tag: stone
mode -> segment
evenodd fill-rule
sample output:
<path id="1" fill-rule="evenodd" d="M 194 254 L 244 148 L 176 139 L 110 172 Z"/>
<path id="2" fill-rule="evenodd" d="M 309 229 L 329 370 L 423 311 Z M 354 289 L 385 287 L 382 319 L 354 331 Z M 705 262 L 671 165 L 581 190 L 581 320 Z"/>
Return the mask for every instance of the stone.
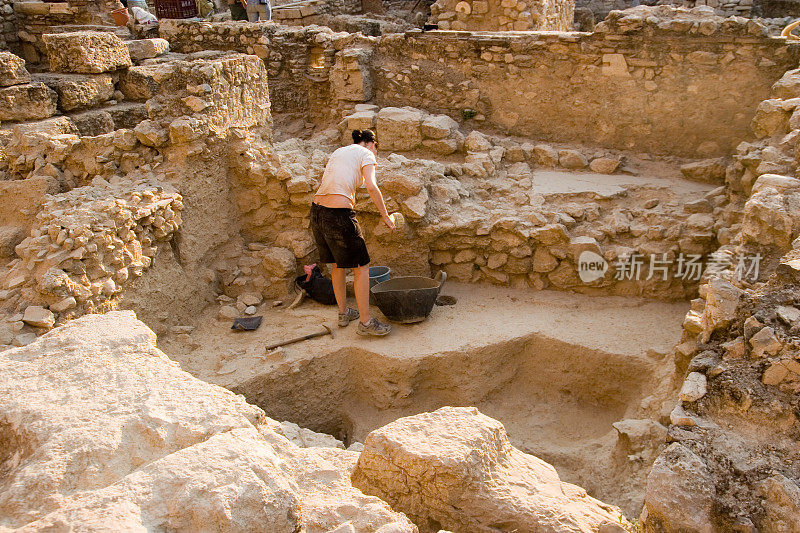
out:
<path id="1" fill-rule="evenodd" d="M 402 204 L 402 211 L 404 216 L 413 220 L 418 220 L 424 217 L 427 211 L 427 204 L 429 196 L 427 189 L 422 189 L 418 194 L 407 199 Z"/>
<path id="2" fill-rule="evenodd" d="M 43 83 L 58 93 L 58 106 L 63 111 L 75 111 L 95 107 L 113 98 L 115 89 L 113 77 L 107 74 L 91 75 L 67 74 L 37 74 L 34 79 Z"/>
<path id="3" fill-rule="evenodd" d="M 764 518 L 758 525 L 759 530 L 768 533 L 780 533 L 794 531 L 800 523 L 800 489 L 796 482 L 779 473 L 775 474 L 761 482 L 758 486 L 758 494 L 762 498 L 764 513 Z"/>
<path id="4" fill-rule="evenodd" d="M 458 123 L 453 119 L 446 115 L 432 115 L 425 118 L 421 125 L 421 132 L 424 138 L 433 139 L 442 139 L 447 137 L 454 131 L 458 129 Z"/>
<path id="5" fill-rule="evenodd" d="M 110 113 L 102 109 L 92 109 L 70 115 L 70 118 L 77 128 L 82 136 L 95 136 L 113 132 L 115 127 L 114 120 Z"/>
<path id="6" fill-rule="evenodd" d="M 27 324 L 36 327 L 48 328 L 49 329 L 54 326 L 55 316 L 50 310 L 40 306 L 28 306 L 25 310 L 22 320 Z"/>
<path id="7" fill-rule="evenodd" d="M 290 277 L 294 275 L 297 267 L 296 254 L 287 248 L 279 247 L 269 247 L 259 253 L 262 258 L 262 263 L 267 273 L 272 276 L 282 278 Z"/>
<path id="8" fill-rule="evenodd" d="M 596 531 L 604 523 L 626 523 L 619 510 L 591 498 L 579 487 L 562 482 L 553 467 L 537 458 L 523 453 L 511 445 L 502 424 L 482 414 L 475 408 L 444 407 L 434 412 L 399 419 L 368 434 L 352 477 L 353 485 L 387 502 L 394 509 L 404 513 L 415 523 L 436 523 L 439 529 L 454 531 L 489 531 L 501 524 L 504 531 Z"/>
<path id="9" fill-rule="evenodd" d="M 358 111 L 344 118 L 345 126 L 342 139 L 344 143 L 352 143 L 352 131 L 357 129 L 361 130 L 368 129 L 374 129 L 375 127 L 376 112 L 371 110 L 366 110 L 362 111 Z"/>
<path id="10" fill-rule="evenodd" d="M 553 271 L 558 265 L 558 259 L 551 254 L 546 247 L 540 246 L 535 249 L 533 256 L 532 269 L 534 271 L 543 273 Z"/>
<path id="11" fill-rule="evenodd" d="M 46 47 L 51 71 L 71 73 L 99 73 L 110 72 L 132 66 L 130 54 L 126 45 L 116 34 L 108 32 L 83 31 L 52 34 L 44 34 L 42 38 Z"/>
<path id="12" fill-rule="evenodd" d="M 776 307 L 776 313 L 779 319 L 787 325 L 791 327 L 800 321 L 800 309 L 793 306 L 786 306 L 782 305 Z"/>
<path id="13" fill-rule="evenodd" d="M 70 297 L 65 298 L 54 304 L 50 305 L 50 310 L 55 312 L 60 313 L 69 309 L 76 307 L 77 303 L 74 297 L 70 296 Z"/>
<path id="14" fill-rule="evenodd" d="M 602 157 L 591 160 L 589 167 L 593 172 L 604 174 L 613 174 L 619 166 L 620 162 L 619 158 L 605 157 Z"/>
<path id="15" fill-rule="evenodd" d="M 625 440 L 630 452 L 637 453 L 650 448 L 657 448 L 660 444 L 664 442 L 667 436 L 667 428 L 661 424 L 653 420 L 647 419 L 626 419 L 612 424 L 618 432 L 621 439 Z"/>
<path id="16" fill-rule="evenodd" d="M 0 51 L 0 87 L 4 87 L 28 83 L 32 80 L 30 75 L 25 67 L 25 60 L 7 51 Z"/>
<path id="17" fill-rule="evenodd" d="M 706 301 L 703 313 L 703 324 L 704 334 L 702 342 L 706 342 L 712 332 L 730 324 L 732 320 L 736 318 L 736 314 L 743 292 L 742 290 L 736 287 L 729 282 L 718 278 L 713 278 L 704 287 Z"/>
<path id="18" fill-rule="evenodd" d="M 670 416 L 670 421 L 673 425 L 680 426 L 687 426 L 691 427 L 697 425 L 697 420 L 691 415 L 685 411 L 683 407 L 679 404 L 671 411 Z"/>
<path id="19" fill-rule="evenodd" d="M 486 136 L 475 130 L 467 135 L 465 139 L 465 149 L 471 152 L 484 152 L 489 151 L 493 146 Z"/>
<path id="20" fill-rule="evenodd" d="M 763 373 L 761 380 L 765 385 L 778 385 L 789 374 L 789 370 L 779 361 L 778 361 L 771 364 Z"/>
<path id="21" fill-rule="evenodd" d="M 15 358 L 0 358 L 0 375 L 15 377 L 0 381 L 0 412 L 19 423 L 4 427 L 4 457 L 18 457 L 5 466 L 0 513 L 6 522 L 34 530 L 58 529 L 60 524 L 76 524 L 95 530 L 136 530 L 153 529 L 240 531 L 243 524 L 259 524 L 265 531 L 290 532 L 303 529 L 299 490 L 285 459 L 266 439 L 283 439 L 265 427 L 255 429 L 266 417 L 261 409 L 246 403 L 243 397 L 190 376 L 158 349 L 154 333 L 127 311 L 88 315 L 70 322 L 16 352 Z M 74 475 L 71 465 L 82 464 L 81 475 Z M 88 392 L 94 400 L 83 400 Z"/>
<path id="22" fill-rule="evenodd" d="M 678 442 L 670 445 L 656 460 L 647 478 L 645 497 L 646 518 L 644 523 L 645 529 L 652 528 L 667 531 L 691 531 L 699 533 L 711 533 L 715 530 L 712 524 L 711 516 L 714 503 L 715 489 L 713 478 L 706 464 L 693 452 Z"/>
<path id="23" fill-rule="evenodd" d="M 262 301 L 262 297 L 260 294 L 247 292 L 242 294 L 238 296 L 238 301 L 242 302 L 246 306 L 258 306 Z"/>
<path id="24" fill-rule="evenodd" d="M 256 311 L 257 313 L 257 308 L 254 306 L 247 306 L 244 311 L 245 314 L 250 316 L 255 315 Z"/>
<path id="25" fill-rule="evenodd" d="M 161 38 L 152 38 L 148 39 L 143 39 L 127 41 L 125 43 L 128 49 L 131 60 L 137 63 L 147 59 L 155 58 L 169 52 L 169 42 Z"/>
<path id="26" fill-rule="evenodd" d="M 33 342 L 37 339 L 37 335 L 34 333 L 20 333 L 12 340 L 12 345 L 17 347 L 26 346 Z"/>
<path id="27" fill-rule="evenodd" d="M 718 158 L 716 159 L 708 159 L 694 162 L 682 165 L 680 169 L 684 176 L 689 180 L 715 184 L 723 184 L 725 179 L 725 173 L 726 169 L 724 159 Z"/>
<path id="28" fill-rule="evenodd" d="M 705 375 L 699 372 L 690 372 L 686 378 L 679 393 L 679 397 L 682 401 L 689 402 L 693 402 L 702 398 L 707 392 L 707 379 Z"/>
<path id="29" fill-rule="evenodd" d="M 221 306 L 218 312 L 218 316 L 219 320 L 227 321 L 228 320 L 233 320 L 239 316 L 238 310 L 232 306 L 227 305 L 225 306 Z"/>
<path id="30" fill-rule="evenodd" d="M 554 167 L 558 164 L 559 158 L 558 151 L 549 145 L 543 144 L 538 144 L 533 147 L 533 155 L 536 165 L 548 167 Z"/>
<path id="31" fill-rule="evenodd" d="M 0 89 L 0 121 L 20 122 L 30 120 L 37 120 L 49 118 L 56 113 L 58 96 L 55 92 L 41 82 L 33 82 L 26 84 L 16 85 Z"/>
<path id="32" fill-rule="evenodd" d="M 417 148 L 422 142 L 421 126 L 423 115 L 422 111 L 405 108 L 385 107 L 378 112 L 376 119 L 377 136 L 382 150 L 408 151 Z"/>
<path id="33" fill-rule="evenodd" d="M 125 97 L 126 100 L 141 101 L 147 100 L 158 94 L 161 89 L 161 82 L 164 78 L 164 72 L 168 67 L 157 65 L 141 65 L 132 67 L 121 72 L 118 87 Z"/>
<path id="34" fill-rule="evenodd" d="M 582 169 L 587 167 L 588 163 L 585 157 L 579 151 L 567 149 L 558 151 L 558 161 L 561 166 L 568 169 Z"/>
<path id="35" fill-rule="evenodd" d="M 728 360 L 733 359 L 739 359 L 745 357 L 747 348 L 744 337 L 740 336 L 721 345 L 724 351 L 724 359 Z"/>
<path id="36" fill-rule="evenodd" d="M 749 341 L 752 348 L 751 353 L 752 357 L 763 357 L 766 355 L 774 355 L 778 353 L 782 347 L 782 343 L 776 336 L 773 327 L 765 326 L 751 337 Z"/>

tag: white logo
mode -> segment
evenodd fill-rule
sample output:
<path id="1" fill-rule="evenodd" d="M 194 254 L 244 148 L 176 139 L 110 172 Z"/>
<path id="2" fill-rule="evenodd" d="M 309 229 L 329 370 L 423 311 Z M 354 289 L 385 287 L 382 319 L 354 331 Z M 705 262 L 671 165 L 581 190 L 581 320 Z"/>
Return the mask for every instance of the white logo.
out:
<path id="1" fill-rule="evenodd" d="M 592 251 L 586 250 L 581 253 L 578 259 L 578 276 L 585 284 L 603 278 L 608 268 L 608 263 L 602 256 Z"/>

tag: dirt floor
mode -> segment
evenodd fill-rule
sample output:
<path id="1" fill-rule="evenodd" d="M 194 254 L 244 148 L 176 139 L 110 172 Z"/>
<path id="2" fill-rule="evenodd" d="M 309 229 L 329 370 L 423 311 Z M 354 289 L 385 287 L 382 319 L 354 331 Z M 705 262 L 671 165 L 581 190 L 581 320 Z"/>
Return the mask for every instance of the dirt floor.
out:
<path id="1" fill-rule="evenodd" d="M 263 304 L 258 313 L 265 319 L 256 332 L 232 332 L 229 323 L 217 320 L 217 308 L 207 308 L 190 334 L 173 334 L 159 339 L 163 349 L 196 376 L 243 394 L 275 419 L 295 422 L 310 429 L 330 433 L 348 443 L 362 441 L 368 432 L 397 418 L 450 405 L 473 405 L 504 423 L 515 445 L 554 464 L 565 480 L 582 484 L 591 494 L 623 507 L 629 514 L 638 514 L 647 465 L 633 464 L 620 452 L 612 422 L 638 416 L 643 398 L 651 393 L 660 370 L 669 364 L 668 353 L 678 338 L 687 305 L 614 297 L 590 297 L 559 292 L 521 292 L 506 288 L 447 283 L 442 293 L 458 298 L 454 306 L 436 306 L 427 322 L 411 325 L 395 325 L 391 335 L 384 338 L 361 338 L 356 333 L 355 323 L 346 328 L 335 327 L 336 309 L 307 301 L 295 310 Z M 264 346 L 272 342 L 322 330 L 323 322 L 333 328 L 335 337 L 325 336 L 266 353 Z"/>

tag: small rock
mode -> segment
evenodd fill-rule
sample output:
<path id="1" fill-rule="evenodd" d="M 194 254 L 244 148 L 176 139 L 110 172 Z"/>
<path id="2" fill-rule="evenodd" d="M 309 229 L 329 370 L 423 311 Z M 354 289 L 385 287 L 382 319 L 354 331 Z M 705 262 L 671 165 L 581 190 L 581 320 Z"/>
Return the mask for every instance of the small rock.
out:
<path id="1" fill-rule="evenodd" d="M 244 311 L 245 314 L 249 315 L 253 315 L 257 312 L 257 308 L 256 307 L 251 305 L 252 306 L 247 306 Z"/>
<path id="2" fill-rule="evenodd" d="M 593 159 L 588 167 L 594 172 L 605 174 L 612 174 L 616 171 L 619 166 L 620 161 L 616 158 L 604 157 Z"/>
<path id="3" fill-rule="evenodd" d="M 221 307 L 218 313 L 218 318 L 221 320 L 231 320 L 235 319 L 238 315 L 238 310 L 232 306 L 227 305 Z"/>
<path id="4" fill-rule="evenodd" d="M 750 338 L 750 343 L 752 347 L 752 352 L 753 357 L 762 357 L 765 355 L 774 355 L 778 353 L 782 347 L 782 344 L 775 334 L 773 328 L 767 326 L 763 328 Z"/>
<path id="5" fill-rule="evenodd" d="M 262 298 L 260 294 L 252 293 L 243 293 L 238 297 L 238 301 L 242 302 L 246 306 L 258 306 L 262 302 Z"/>
<path id="6" fill-rule="evenodd" d="M 673 425 L 680 426 L 696 426 L 697 422 L 695 418 L 686 412 L 681 405 L 677 405 L 670 414 L 670 421 Z"/>
<path id="7" fill-rule="evenodd" d="M 187 325 L 177 325 L 170 328 L 171 333 L 176 334 L 190 334 L 195 330 L 195 326 Z"/>
<path id="8" fill-rule="evenodd" d="M 475 152 L 482 152 L 489 151 L 492 147 L 491 142 L 481 133 L 477 131 L 473 131 L 465 138 L 465 147 L 468 151 Z"/>
<path id="9" fill-rule="evenodd" d="M 778 306 L 776 310 L 778 318 L 788 325 L 791 326 L 800 321 L 800 310 L 795 307 L 791 306 Z"/>
<path id="10" fill-rule="evenodd" d="M 54 326 L 55 316 L 51 311 L 40 306 L 28 306 L 25 310 L 22 321 L 27 324 L 36 327 L 48 328 L 49 329 Z"/>
<path id="11" fill-rule="evenodd" d="M 789 373 L 788 369 L 779 361 L 771 364 L 771 366 L 766 370 L 762 376 L 762 382 L 766 385 L 778 385 Z"/>
<path id="12" fill-rule="evenodd" d="M 558 161 L 561 166 L 568 169 L 582 169 L 586 167 L 588 163 L 585 157 L 579 152 L 575 150 L 566 149 L 558 152 Z"/>
<path id="13" fill-rule="evenodd" d="M 18 347 L 25 346 L 35 341 L 37 337 L 35 333 L 23 333 L 16 336 L 12 342 L 12 345 Z"/>
<path id="14" fill-rule="evenodd" d="M 721 346 L 725 351 L 723 358 L 727 360 L 743 358 L 746 354 L 746 346 L 744 337 L 740 336 L 732 340 L 722 344 Z"/>
<path id="15" fill-rule="evenodd" d="M 705 375 L 698 372 L 691 372 L 686 378 L 679 394 L 680 400 L 687 402 L 693 402 L 698 400 L 707 394 L 707 379 Z"/>
<path id="16" fill-rule="evenodd" d="M 58 302 L 50 306 L 50 308 L 52 311 L 60 313 L 68 309 L 74 308 L 77 304 L 76 299 L 72 296 L 65 298 Z"/>

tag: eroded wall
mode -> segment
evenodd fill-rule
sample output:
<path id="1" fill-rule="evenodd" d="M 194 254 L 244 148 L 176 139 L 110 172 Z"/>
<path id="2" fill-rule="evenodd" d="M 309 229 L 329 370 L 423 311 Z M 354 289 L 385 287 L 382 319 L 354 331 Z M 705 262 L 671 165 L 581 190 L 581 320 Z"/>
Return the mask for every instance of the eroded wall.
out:
<path id="1" fill-rule="evenodd" d="M 608 148 L 691 157 L 726 155 L 732 153 L 760 101 L 768 97 L 770 85 L 798 61 L 797 45 L 766 36 L 766 29 L 754 21 L 713 17 L 649 17 L 646 13 L 611 16 L 593 33 L 522 33 L 410 32 L 373 38 L 327 32 L 319 28 L 274 29 L 271 25 L 225 24 L 167 21 L 160 31 L 176 51 L 191 52 L 207 47 L 259 54 L 268 66 L 274 111 L 339 116 L 336 110 L 353 104 L 331 90 L 330 69 L 346 48 L 359 48 L 372 54 L 364 67 L 373 85 L 361 96 L 381 106 L 412 106 L 461 118 L 465 112 L 475 127 L 496 127 L 509 133 L 556 142 L 592 143 Z M 309 59 L 315 53 L 325 56 L 322 69 L 309 69 Z"/>

